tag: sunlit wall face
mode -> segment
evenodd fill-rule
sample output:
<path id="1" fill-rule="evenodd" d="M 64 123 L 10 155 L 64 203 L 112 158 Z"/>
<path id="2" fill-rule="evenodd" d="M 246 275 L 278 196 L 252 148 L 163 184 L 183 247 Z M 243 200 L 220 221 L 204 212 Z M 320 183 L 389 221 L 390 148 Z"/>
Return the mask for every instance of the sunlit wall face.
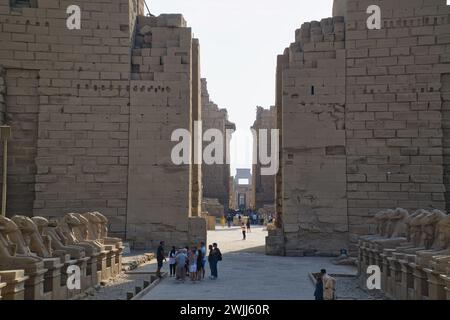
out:
<path id="1" fill-rule="evenodd" d="M 202 76 L 208 79 L 208 88 L 212 100 L 222 108 L 228 108 L 230 120 L 236 124 L 237 130 L 231 141 L 231 173 L 234 174 L 236 168 L 251 168 L 252 158 L 252 137 L 250 128 L 255 119 L 257 105 L 267 108 L 275 103 L 275 76 L 276 58 L 294 39 L 294 32 L 302 23 L 323 18 L 332 15 L 333 0 L 318 0 L 314 1 L 298 0 L 183 0 L 150 0 L 147 4 L 152 14 L 157 15 L 164 13 L 182 13 L 193 31 L 195 37 L 200 38 Z"/>

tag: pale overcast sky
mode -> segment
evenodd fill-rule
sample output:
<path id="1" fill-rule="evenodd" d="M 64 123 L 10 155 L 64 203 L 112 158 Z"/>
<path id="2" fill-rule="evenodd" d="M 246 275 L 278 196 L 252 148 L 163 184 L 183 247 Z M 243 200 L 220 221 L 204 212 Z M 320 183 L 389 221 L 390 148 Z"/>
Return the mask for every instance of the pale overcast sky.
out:
<path id="1" fill-rule="evenodd" d="M 303 0 L 147 0 L 147 4 L 152 14 L 157 15 L 164 13 L 179 13 L 183 14 L 195 37 L 200 39 L 201 57 L 201 77 L 207 78 L 209 92 L 212 100 L 222 108 L 227 108 L 230 120 L 236 124 L 237 130 L 232 139 L 231 154 L 232 176 L 237 168 L 251 167 L 252 149 L 250 126 L 254 123 L 257 105 L 267 108 L 275 103 L 275 79 L 276 57 L 294 40 L 295 32 L 303 23 L 332 16 L 332 0 L 317 0 L 313 1 Z"/>

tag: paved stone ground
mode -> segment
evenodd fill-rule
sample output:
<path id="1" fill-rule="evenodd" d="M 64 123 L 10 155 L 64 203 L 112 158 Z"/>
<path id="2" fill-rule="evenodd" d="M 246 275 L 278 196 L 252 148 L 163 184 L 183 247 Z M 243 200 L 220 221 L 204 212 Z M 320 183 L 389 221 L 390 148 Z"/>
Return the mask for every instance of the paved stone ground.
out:
<path id="1" fill-rule="evenodd" d="M 142 270 L 148 271 L 148 265 L 154 265 L 154 262 L 150 261 L 151 262 L 146 262 L 133 270 L 136 274 L 127 273 L 122 273 L 115 278 L 109 281 L 102 286 L 100 286 L 85 293 L 84 297 L 80 299 L 89 300 L 125 300 L 128 292 L 134 292 L 136 286 L 143 287 L 143 281 L 150 281 L 151 274 L 138 274 Z M 143 259 L 144 252 L 134 252 L 130 254 L 123 256 L 123 264 L 139 259 Z M 151 271 L 155 271 L 153 266 Z"/>
<path id="2" fill-rule="evenodd" d="M 136 286 L 140 286 L 142 289 L 144 280 L 150 281 L 150 275 L 142 274 L 127 274 L 123 273 L 114 279 L 110 281 L 105 285 L 89 291 L 85 295 L 82 299 L 85 300 L 126 300 L 127 292 L 134 292 Z"/>
<path id="3" fill-rule="evenodd" d="M 314 287 L 308 275 L 311 272 L 316 272 L 325 267 L 329 273 L 356 275 L 356 268 L 351 266 L 337 266 L 332 264 L 329 258 L 315 257 L 277 257 L 264 255 L 264 244 L 267 233 L 260 227 L 254 227 L 248 235 L 247 240 L 242 240 L 240 228 L 223 229 L 219 226 L 216 231 L 208 231 L 208 243 L 217 242 L 223 254 L 223 261 L 219 263 L 219 278 L 215 280 L 206 279 L 200 282 L 192 282 L 187 280 L 184 284 L 171 278 L 166 278 L 142 299 L 147 300 L 166 300 L 175 299 L 196 300 L 203 299 L 208 300 L 215 299 L 222 300 L 226 299 L 241 300 L 306 300 L 313 299 Z M 371 299 L 363 290 L 357 289 L 356 280 L 352 279 L 345 279 L 345 285 L 341 288 L 346 292 L 341 292 L 338 284 L 337 294 L 349 299 Z M 155 264 L 150 264 L 145 267 L 153 271 L 155 268 Z M 168 271 L 168 265 L 164 264 L 164 270 Z M 209 267 L 206 274 L 209 275 Z"/>

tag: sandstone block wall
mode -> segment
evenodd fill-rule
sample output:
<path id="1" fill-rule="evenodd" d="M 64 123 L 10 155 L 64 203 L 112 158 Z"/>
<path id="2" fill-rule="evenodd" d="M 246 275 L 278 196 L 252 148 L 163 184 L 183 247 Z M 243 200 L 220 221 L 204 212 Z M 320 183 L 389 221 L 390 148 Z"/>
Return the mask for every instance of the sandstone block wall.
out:
<path id="1" fill-rule="evenodd" d="M 288 56 L 288 49 L 285 49 L 284 54 L 277 56 L 276 77 L 276 82 L 275 103 L 277 115 L 276 123 L 279 130 L 279 169 L 275 178 L 275 192 L 276 224 L 277 228 L 282 229 L 283 199 L 283 170 L 284 166 L 283 149 L 283 102 L 283 72 L 288 66 L 289 61 Z M 278 243 L 282 241 L 284 242 L 284 235 L 282 239 L 278 239 Z M 270 237 L 269 237 L 266 242 L 270 242 Z M 281 231 L 276 234 L 281 235 Z M 284 254 L 283 250 L 282 254 Z"/>
<path id="2" fill-rule="evenodd" d="M 190 246 L 194 245 L 198 246 L 199 245 L 201 241 L 206 241 L 207 233 L 207 222 L 205 218 L 206 217 L 190 217 L 188 223 L 188 237 L 189 235 L 188 242 Z"/>
<path id="3" fill-rule="evenodd" d="M 345 78 L 344 21 L 340 17 L 305 24 L 296 33 L 296 42 L 290 46 L 288 53 L 289 65 L 283 72 L 283 175 L 284 185 L 283 224 L 286 240 L 286 255 L 300 255 L 311 252 L 321 254 L 326 254 L 346 247 L 348 230 L 346 192 L 346 168 L 344 114 L 345 92 Z"/>
<path id="4" fill-rule="evenodd" d="M 411 1 L 398 0 L 394 1 L 348 1 L 346 27 L 347 73 L 346 96 L 347 176 L 349 231 L 353 244 L 358 235 L 373 233 L 375 229 L 372 218 L 373 214 L 383 208 L 400 207 L 412 210 L 431 207 L 443 209 L 449 206 L 445 201 L 446 188 L 444 180 L 443 142 L 447 139 L 443 135 L 443 95 L 443 78 L 450 69 L 449 57 L 450 49 L 450 9 L 445 0 L 425 0 Z M 371 4 L 379 5 L 382 10 L 382 30 L 367 30 L 365 16 L 360 13 Z"/>
<path id="5" fill-rule="evenodd" d="M 136 41 L 132 59 L 132 72 L 130 106 L 130 120 L 129 171 L 127 219 L 127 238 L 133 241 L 135 247 L 155 247 L 162 240 L 174 245 L 185 245 L 188 241 L 189 216 L 197 214 L 198 200 L 198 182 L 198 166 L 189 163 L 181 166 L 173 164 L 170 156 L 172 149 L 177 142 L 170 142 L 172 131 L 182 128 L 193 132 L 193 123 L 200 115 L 194 112 L 193 84 L 200 73 L 193 72 L 194 64 L 198 69 L 198 44 L 193 41 L 190 28 L 181 27 L 186 24 L 180 15 L 179 24 L 169 19 L 148 17 L 139 17 L 136 32 Z M 193 155 L 192 148 L 188 152 Z"/>
<path id="6" fill-rule="evenodd" d="M 4 124 L 5 122 L 6 100 L 6 83 L 5 74 L 6 70 L 1 65 L 0 67 L 0 123 Z"/>
<path id="7" fill-rule="evenodd" d="M 214 217 L 222 217 L 226 211 L 225 210 L 224 206 L 215 198 L 207 198 L 203 197 L 202 204 L 202 212 Z"/>
<path id="8" fill-rule="evenodd" d="M 195 130 L 195 121 L 200 123 L 202 119 L 201 88 L 200 65 L 200 45 L 198 39 L 192 39 L 192 72 L 191 76 L 192 90 L 192 103 L 191 126 L 193 153 L 192 151 L 192 165 L 191 169 L 192 173 L 191 182 L 191 216 L 201 216 L 202 194 L 202 143 L 203 131 L 200 129 Z"/>
<path id="9" fill-rule="evenodd" d="M 442 114 L 443 146 L 444 177 L 443 178 L 445 189 L 446 190 L 445 197 L 446 208 L 450 208 L 450 192 L 447 191 L 450 190 L 450 73 L 446 73 L 441 75 L 442 85 L 441 91 L 442 95 Z"/>
<path id="10" fill-rule="evenodd" d="M 226 129 L 235 130 L 235 125 L 228 120 L 228 114 L 226 109 L 220 109 L 211 99 L 208 92 L 207 83 L 207 79 L 201 79 L 201 92 L 202 114 L 203 131 L 210 129 L 216 129 L 222 132 L 224 138 L 223 151 L 223 164 L 202 164 L 202 170 L 203 196 L 207 198 L 217 198 L 224 208 L 228 210 L 230 194 L 229 180 L 230 176 L 230 164 L 226 162 L 230 157 L 230 147 L 226 140 Z M 210 142 L 204 142 L 205 146 Z"/>
<path id="11" fill-rule="evenodd" d="M 38 120 L 39 107 L 38 86 L 38 72 L 35 70 L 29 70 L 8 68 L 6 71 L 4 80 L 6 84 L 5 111 L 7 111 L 6 122 L 15 133 L 9 141 L 8 150 L 9 158 L 10 173 L 8 181 L 9 187 L 9 195 L 7 198 L 7 205 L 11 208 L 9 214 L 19 214 L 22 212 L 32 212 L 33 208 L 34 196 L 34 191 L 37 169 L 35 161 L 37 154 Z"/>
<path id="12" fill-rule="evenodd" d="M 278 124 L 282 129 L 280 140 L 282 144 L 281 167 L 276 183 L 278 226 L 283 232 L 284 248 L 280 249 L 280 231 L 272 234 L 278 251 L 290 255 L 328 251 L 336 253 L 340 247 L 354 249 L 357 236 L 375 232 L 373 214 L 384 208 L 401 207 L 412 210 L 420 208 L 447 208 L 450 188 L 448 177 L 448 117 L 447 113 L 450 36 L 450 9 L 445 0 L 423 0 L 411 1 L 401 0 L 379 1 L 351 0 L 335 2 L 335 12 L 346 17 L 335 17 L 305 24 L 296 33 L 296 41 L 278 58 L 277 77 L 277 90 Z M 382 13 L 382 30 L 368 30 L 366 21 L 369 16 L 366 12 L 369 5 L 379 5 Z"/>
<path id="13" fill-rule="evenodd" d="M 66 26 L 66 9 L 71 3 L 65 1 L 39 0 L 31 7 L 11 6 L 9 0 L 0 0 L 0 94 L 0 111 L 3 121 L 12 126 L 8 188 L 8 216 L 17 213 L 50 217 L 59 217 L 68 212 L 100 211 L 108 217 L 112 234 L 135 241 L 135 246 L 151 246 L 162 240 L 176 244 L 188 241 L 189 218 L 193 207 L 200 208 L 201 194 L 197 186 L 195 197 L 192 185 L 200 186 L 200 176 L 194 177 L 190 165 L 175 167 L 170 160 L 171 143 L 170 138 L 173 129 L 180 128 L 191 130 L 193 121 L 202 115 L 193 113 L 193 90 L 200 90 L 192 84 L 200 79 L 199 69 L 193 73 L 193 65 L 198 66 L 198 48 L 194 55 L 191 31 L 181 15 L 162 15 L 158 17 L 143 17 L 143 0 L 78 1 L 81 11 L 81 30 L 68 30 Z"/>
<path id="14" fill-rule="evenodd" d="M 12 127 L 11 155 L 12 159 L 9 195 L 10 203 L 8 212 L 32 215 L 58 216 L 70 211 L 99 210 L 110 217 L 112 231 L 122 235 L 125 227 L 127 180 L 129 102 L 130 48 L 130 21 L 129 2 L 124 0 L 107 3 L 77 2 L 82 11 L 82 30 L 68 30 L 66 26 L 66 13 L 67 3 L 56 1 L 37 1 L 37 8 L 19 8 L 11 7 L 8 0 L 1 0 L 0 5 L 1 43 L 0 63 L 6 70 L 6 119 L 11 118 Z"/>
<path id="15" fill-rule="evenodd" d="M 261 175 L 261 164 L 258 160 L 257 163 L 253 165 L 252 181 L 253 187 L 255 207 L 256 210 L 264 207 L 264 205 L 274 205 L 275 199 L 275 176 Z M 277 114 L 276 107 L 273 106 L 269 109 L 265 109 L 261 107 L 257 107 L 256 119 L 252 127 L 259 135 L 259 129 L 267 129 L 267 154 L 271 156 L 271 146 L 270 135 L 271 130 L 277 128 Z M 259 158 L 259 141 L 256 148 L 256 152 Z"/>

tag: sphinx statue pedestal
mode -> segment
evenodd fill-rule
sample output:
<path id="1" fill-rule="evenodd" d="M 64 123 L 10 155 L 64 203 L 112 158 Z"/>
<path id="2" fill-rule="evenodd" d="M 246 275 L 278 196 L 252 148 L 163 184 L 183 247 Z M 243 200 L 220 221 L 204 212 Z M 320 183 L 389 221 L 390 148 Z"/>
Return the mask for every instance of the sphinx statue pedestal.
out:
<path id="1" fill-rule="evenodd" d="M 424 272 L 427 274 L 428 284 L 428 295 L 430 300 L 445 300 L 446 298 L 446 289 L 445 291 L 446 284 L 445 282 L 441 277 L 442 274 L 430 268 L 424 268 Z"/>
<path id="2" fill-rule="evenodd" d="M 81 291 L 80 293 L 85 291 L 85 290 L 89 288 L 90 284 L 90 276 L 88 280 L 87 271 L 87 266 L 89 259 L 90 261 L 89 257 L 87 257 L 83 258 L 77 259 L 77 263 L 76 263 L 80 269 L 80 273 L 81 279 L 80 277 L 81 287 Z"/>
<path id="3" fill-rule="evenodd" d="M 379 264 L 381 272 L 381 290 L 387 293 L 389 291 L 388 288 L 391 275 L 390 264 L 389 259 L 392 253 L 386 250 L 384 252 L 380 254 L 381 259 L 381 263 Z"/>
<path id="4" fill-rule="evenodd" d="M 402 243 L 407 239 L 403 238 L 390 238 L 388 239 L 376 240 L 372 247 L 374 257 L 374 261 L 380 268 L 382 273 L 381 276 L 381 282 L 382 290 L 387 293 L 388 296 L 395 297 L 395 293 L 399 286 L 399 282 L 401 278 L 401 270 L 400 266 L 392 257 L 392 255 L 395 251 L 394 247 L 399 243 Z"/>
<path id="5" fill-rule="evenodd" d="M 55 300 L 63 299 L 63 295 L 61 291 L 61 268 L 65 265 L 62 263 L 60 258 L 44 258 L 44 265 L 47 270 L 44 276 L 44 295 L 49 296 L 45 299 Z"/>
<path id="6" fill-rule="evenodd" d="M 97 278 L 101 281 L 107 281 L 110 279 L 111 275 L 111 270 L 110 266 L 108 269 L 107 264 L 107 259 L 108 251 L 104 250 L 99 253 L 99 254 L 97 258 Z"/>
<path id="7" fill-rule="evenodd" d="M 423 268 L 427 275 L 429 290 L 429 295 L 430 299 L 437 300 L 444 300 L 447 298 L 447 294 L 446 289 L 447 283 L 445 280 L 446 273 L 448 268 L 450 268 L 450 256 L 434 256 L 431 261 L 428 268 Z"/>
<path id="8" fill-rule="evenodd" d="M 116 247 L 112 245 L 104 245 L 105 249 L 108 251 L 107 256 L 107 269 L 109 269 L 109 277 L 115 277 L 118 273 L 116 262 L 116 254 L 118 253 L 118 249 L 114 248 Z"/>
<path id="9" fill-rule="evenodd" d="M 397 260 L 393 257 L 387 257 L 388 262 L 387 267 L 389 270 L 387 275 L 386 284 L 386 292 L 388 296 L 394 299 L 398 299 L 405 300 L 406 298 L 406 291 L 403 291 L 402 280 L 403 279 L 402 272 L 402 264 Z"/>
<path id="10" fill-rule="evenodd" d="M 401 266 L 401 274 L 400 293 L 399 297 L 400 299 L 409 300 L 413 300 L 414 298 L 414 277 L 413 273 L 414 271 L 407 260 L 401 259 L 398 260 Z"/>
<path id="11" fill-rule="evenodd" d="M 45 274 L 48 270 L 44 268 L 44 261 L 32 267 L 28 267 L 25 269 L 25 273 L 29 278 L 25 282 L 25 300 L 41 300 L 45 299 L 44 290 L 44 278 Z"/>
<path id="12" fill-rule="evenodd" d="M 441 279 L 445 281 L 446 283 L 446 288 L 445 286 L 446 294 L 446 300 L 450 301 L 450 276 L 448 275 L 441 275 Z"/>
<path id="13" fill-rule="evenodd" d="M 71 260 L 70 255 L 66 254 L 64 262 L 63 271 L 61 274 L 61 280 L 60 284 L 61 290 L 62 299 L 67 300 L 65 299 L 70 299 L 74 297 L 81 292 L 79 291 L 81 290 L 74 289 L 70 289 L 67 287 L 68 275 L 67 271 L 70 266 L 78 264 L 76 259 L 72 259 Z"/>
<path id="14" fill-rule="evenodd" d="M 122 260 L 124 247 L 121 242 L 120 244 L 116 244 L 114 250 L 113 248 L 114 257 L 111 261 L 112 267 L 112 273 L 113 277 L 119 276 L 122 271 Z"/>
<path id="15" fill-rule="evenodd" d="M 120 244 L 116 246 L 117 250 L 116 255 L 116 260 L 115 262 L 117 271 L 117 275 L 119 275 L 122 271 L 122 260 L 124 247 L 121 242 Z"/>
<path id="16" fill-rule="evenodd" d="M 450 302 L 450 267 L 448 267 L 447 272 L 447 274 L 443 275 L 440 276 L 443 281 L 445 282 L 446 286 L 445 285 L 446 296 L 446 300 L 449 300 Z"/>
<path id="17" fill-rule="evenodd" d="M 24 270 L 10 270 L 8 271 L 0 271 L 0 276 L 5 285 L 2 290 L 2 300 L 25 300 L 25 282 L 29 277 L 24 275 Z"/>
<path id="18" fill-rule="evenodd" d="M 87 287 L 92 287 L 100 284 L 100 278 L 98 278 L 98 262 L 97 264 L 99 253 L 95 253 L 91 255 L 87 261 L 86 274 L 86 283 Z"/>
<path id="19" fill-rule="evenodd" d="M 397 298 L 403 300 L 415 300 L 414 275 L 414 268 L 410 266 L 410 262 L 414 262 L 414 255 L 410 255 L 399 252 L 392 252 L 392 259 L 396 261 L 400 267 L 400 281 L 397 294 L 398 294 Z"/>
<path id="20" fill-rule="evenodd" d="M 417 264 L 414 262 L 410 262 L 409 264 L 413 270 L 414 282 L 414 293 L 413 300 L 428 300 L 429 298 L 429 291 L 428 280 L 426 272 L 424 271 L 422 266 Z"/>
<path id="21" fill-rule="evenodd" d="M 427 279 L 426 273 L 423 271 L 424 265 L 420 263 L 417 254 L 417 248 L 401 248 L 401 247 L 394 250 L 390 253 L 389 261 L 391 272 L 391 276 L 388 281 L 388 287 L 389 295 L 396 299 L 403 300 L 421 300 L 428 297 L 428 283 L 423 279 Z"/>
<path id="22" fill-rule="evenodd" d="M 400 273 L 401 271 L 400 266 L 394 259 L 393 261 L 392 255 L 395 251 L 394 247 L 401 243 L 402 243 L 407 239 L 402 237 L 397 237 L 395 238 L 381 238 L 374 240 L 371 244 L 371 248 L 372 262 L 380 267 L 381 271 L 381 288 L 387 295 L 391 297 L 395 297 L 395 292 L 399 286 L 399 282 L 401 278 Z"/>
<path id="23" fill-rule="evenodd" d="M 384 290 L 385 286 L 383 283 L 386 283 L 385 272 L 383 272 L 386 268 L 383 263 L 383 259 L 382 255 L 378 254 L 378 250 L 373 247 L 373 243 L 368 239 L 380 239 L 383 237 L 377 236 L 373 236 L 363 239 L 358 240 L 358 272 L 361 286 L 366 287 L 366 274 L 367 268 L 371 265 L 375 265 L 379 266 L 382 271 L 382 289 Z"/>
<path id="24" fill-rule="evenodd" d="M 7 284 L 2 282 L 1 281 L 1 275 L 0 277 L 0 300 L 2 300 L 1 292 L 4 287 L 6 287 Z"/>
<path id="25" fill-rule="evenodd" d="M 10 281 L 14 286 L 14 273 L 18 276 L 19 281 L 22 276 L 15 271 L 21 270 L 25 274 L 24 285 L 25 290 L 24 293 L 24 299 L 29 300 L 42 300 L 46 299 L 46 295 L 44 293 L 44 275 L 48 270 L 44 268 L 44 263 L 42 260 L 33 264 L 13 264 L 13 261 L 7 263 L 1 266 L 0 267 L 1 273 L 5 275 L 1 277 L 7 282 L 7 286 L 5 290 L 7 292 L 14 296 L 14 291 L 10 286 Z M 6 293 L 4 299 L 10 299 Z M 9 272 L 13 272 L 13 274 L 5 274 Z M 21 268 L 19 269 L 14 269 L 15 268 Z M 9 271 L 12 269 L 14 271 Z"/>
<path id="26" fill-rule="evenodd" d="M 368 265 L 380 265 L 376 263 L 378 263 L 375 251 L 376 250 L 372 247 L 372 243 L 371 245 L 370 243 L 368 248 L 366 248 L 366 251 L 368 255 Z"/>
<path id="27" fill-rule="evenodd" d="M 363 248 L 362 249 L 363 244 L 362 240 L 358 240 L 358 265 L 357 263 L 358 271 L 358 276 L 362 276 L 361 277 L 366 274 L 367 267 L 364 259 L 364 255 Z"/>

